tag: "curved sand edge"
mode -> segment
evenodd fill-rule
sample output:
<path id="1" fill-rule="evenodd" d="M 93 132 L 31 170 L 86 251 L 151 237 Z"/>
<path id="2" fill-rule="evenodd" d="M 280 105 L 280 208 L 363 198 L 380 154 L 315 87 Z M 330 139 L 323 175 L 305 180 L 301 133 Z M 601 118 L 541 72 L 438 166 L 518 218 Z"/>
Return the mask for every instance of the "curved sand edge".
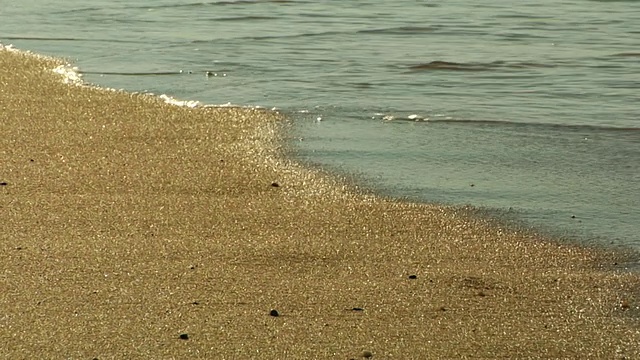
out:
<path id="1" fill-rule="evenodd" d="M 51 70 L 62 62 L 18 52 L 0 51 L 0 99 L 3 161 L 0 166 L 1 185 L 0 276 L 0 338 L 7 358 L 46 356 L 57 358 L 353 358 L 373 354 L 374 358 L 554 357 L 631 358 L 640 355 L 636 297 L 638 275 L 600 269 L 603 261 L 615 262 L 613 255 L 536 239 L 528 235 L 501 229 L 450 208 L 388 200 L 352 193 L 335 181 L 279 157 L 278 125 L 283 119 L 275 112 L 234 108 L 179 108 L 152 97 L 63 84 Z M 274 308 L 280 316 L 269 316 Z"/>

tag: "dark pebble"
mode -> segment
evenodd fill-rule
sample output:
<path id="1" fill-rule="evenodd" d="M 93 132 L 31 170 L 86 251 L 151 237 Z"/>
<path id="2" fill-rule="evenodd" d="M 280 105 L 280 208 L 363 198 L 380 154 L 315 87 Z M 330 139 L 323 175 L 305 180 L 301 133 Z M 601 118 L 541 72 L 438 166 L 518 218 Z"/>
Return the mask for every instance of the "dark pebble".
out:
<path id="1" fill-rule="evenodd" d="M 364 309 L 359 307 L 354 307 L 353 306 L 352 311 L 364 311 Z"/>
<path id="2" fill-rule="evenodd" d="M 194 305 L 199 305 L 199 302 L 195 301 L 191 303 Z"/>
<path id="3" fill-rule="evenodd" d="M 624 310 L 626 310 L 630 308 L 629 302 L 627 300 L 623 300 L 621 303 L 621 308 Z"/>
<path id="4" fill-rule="evenodd" d="M 179 338 L 183 340 L 187 340 L 189 339 L 189 335 L 186 333 L 182 333 L 184 334 L 180 334 L 179 337 Z"/>
<path id="5" fill-rule="evenodd" d="M 280 315 L 278 311 L 274 309 L 275 310 L 271 310 L 270 312 L 270 316 L 277 317 Z"/>
<path id="6" fill-rule="evenodd" d="M 272 182 L 271 185 L 273 187 L 278 187 L 280 186 L 279 183 L 275 182 Z"/>
<path id="7" fill-rule="evenodd" d="M 373 356 L 372 352 L 368 351 L 364 351 L 362 356 L 365 358 L 371 358 Z"/>
<path id="8" fill-rule="evenodd" d="M 571 218 L 574 219 L 577 217 L 574 215 L 572 215 Z"/>
<path id="9" fill-rule="evenodd" d="M 408 278 L 411 279 L 417 279 L 417 275 L 409 275 Z"/>
<path id="10" fill-rule="evenodd" d="M 5 186 L 9 184 L 6 182 L 0 182 L 0 186 Z"/>

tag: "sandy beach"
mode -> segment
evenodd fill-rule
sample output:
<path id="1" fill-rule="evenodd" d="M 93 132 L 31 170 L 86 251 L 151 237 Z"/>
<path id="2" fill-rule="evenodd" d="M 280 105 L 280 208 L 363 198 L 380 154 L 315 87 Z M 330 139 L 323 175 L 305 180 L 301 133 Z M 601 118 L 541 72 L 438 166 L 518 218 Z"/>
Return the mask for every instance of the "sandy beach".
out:
<path id="1" fill-rule="evenodd" d="M 0 357 L 8 359 L 50 358 L 87 359 L 262 359 L 335 358 L 339 359 L 573 358 L 631 359 L 640 357 L 640 328 L 638 324 L 638 276 L 622 269 L 627 255 L 579 247 L 511 229 L 469 215 L 466 210 L 405 202 L 358 193 L 337 179 L 296 164 L 282 156 L 284 117 L 273 111 L 233 108 L 186 108 L 167 104 L 157 97 L 67 84 L 52 70 L 65 61 L 0 49 L 0 199 Z"/>

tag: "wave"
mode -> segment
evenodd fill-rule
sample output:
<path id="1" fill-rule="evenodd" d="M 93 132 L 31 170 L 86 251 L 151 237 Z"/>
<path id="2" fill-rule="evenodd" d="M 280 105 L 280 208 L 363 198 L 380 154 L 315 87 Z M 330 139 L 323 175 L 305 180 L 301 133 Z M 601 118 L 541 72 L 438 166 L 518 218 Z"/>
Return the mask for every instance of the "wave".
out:
<path id="1" fill-rule="evenodd" d="M 106 75 L 129 76 L 149 76 L 168 75 L 172 75 L 191 74 L 192 72 L 175 71 L 157 72 L 109 72 L 87 71 L 80 71 L 81 74 L 102 75 Z"/>
<path id="2" fill-rule="evenodd" d="M 613 54 L 610 56 L 615 57 L 640 57 L 640 52 L 622 52 L 624 53 L 619 53 Z"/>
<path id="3" fill-rule="evenodd" d="M 268 40 L 283 39 L 302 38 L 309 37 L 328 36 L 335 35 L 339 34 L 352 33 L 351 31 L 323 31 L 325 32 L 309 33 L 290 34 L 284 35 L 274 35 L 252 36 L 244 36 L 232 38 L 224 39 L 225 40 Z M 214 40 L 194 40 L 189 43 L 195 44 L 210 43 L 220 41 L 218 38 Z"/>
<path id="4" fill-rule="evenodd" d="M 57 14 L 55 15 L 66 14 L 70 14 L 86 12 L 91 11 L 100 11 L 104 9 L 100 7 L 86 7 L 84 8 L 80 8 L 66 9 L 66 8 L 56 11 L 51 11 L 51 14 Z"/>
<path id="5" fill-rule="evenodd" d="M 405 118 L 396 118 L 386 114 L 382 119 L 404 122 L 444 123 L 467 125 L 473 126 L 477 125 L 494 126 L 534 127 L 556 129 L 569 129 L 576 130 L 599 131 L 628 132 L 640 132 L 640 127 L 621 127 L 602 125 L 578 124 L 563 124 L 532 122 L 520 122 L 504 120 L 463 119 L 441 118 L 425 118 L 415 115 L 411 115 Z"/>
<path id="6" fill-rule="evenodd" d="M 244 16 L 228 17 L 224 17 L 212 19 L 212 20 L 217 22 L 232 21 L 245 21 L 250 20 L 248 21 L 263 20 L 274 20 L 278 19 L 277 17 L 269 16 L 263 16 L 253 15 L 251 16 Z"/>
<path id="7" fill-rule="evenodd" d="M 317 37 L 341 35 L 375 34 L 398 35 L 411 35 L 422 34 L 430 32 L 437 32 L 441 35 L 458 35 L 465 34 L 465 31 L 455 30 L 441 31 L 442 27 L 436 26 L 419 27 L 415 26 L 398 26 L 400 27 L 379 28 L 356 30 L 331 30 L 314 32 L 287 34 L 252 36 L 244 36 L 232 39 L 237 40 L 262 40 L 285 39 L 312 37 Z M 247 19 L 253 19 L 254 17 L 231 17 L 227 18 L 214 19 L 217 21 L 243 21 Z M 258 20 L 270 20 L 276 18 L 262 17 L 255 17 Z M 469 34 L 477 35 L 478 31 L 468 31 Z M 197 40 L 193 43 L 209 42 L 210 41 Z M 316 18 L 322 15 L 308 15 Z M 307 14 L 298 14 L 298 16 L 307 16 Z"/>
<path id="8" fill-rule="evenodd" d="M 401 26 L 397 27 L 381 28 L 360 30 L 356 32 L 365 34 L 370 33 L 375 34 L 379 33 L 386 34 L 419 34 L 436 31 L 442 28 L 441 26 Z"/>
<path id="9" fill-rule="evenodd" d="M 118 9 L 165 9 L 190 8 L 199 7 L 220 6 L 243 5 L 249 5 L 269 3 L 280 3 L 284 4 L 288 3 L 299 2 L 300 1 L 288 0 L 242 0 L 234 1 L 229 0 L 225 1 L 193 2 L 178 4 L 164 4 L 154 5 L 155 4 L 144 5 L 122 6 Z M 95 7 L 83 7 L 85 8 L 63 9 L 51 12 L 51 14 L 66 14 L 79 13 L 104 10 L 103 8 Z"/>
<path id="10" fill-rule="evenodd" d="M 211 70 L 197 71 L 191 71 L 189 70 L 185 71 L 181 70 L 177 71 L 167 71 L 145 72 L 119 72 L 97 71 L 79 71 L 78 72 L 83 75 L 89 74 L 92 75 L 103 75 L 126 76 L 166 76 L 189 75 L 200 74 L 204 75 L 208 77 L 226 77 L 229 70 L 219 70 L 215 71 Z"/>
<path id="11" fill-rule="evenodd" d="M 268 3 L 280 3 L 284 4 L 298 2 L 293 0 L 241 0 L 233 1 L 227 0 L 229 1 L 220 1 L 198 2 L 194 2 L 179 4 L 144 5 L 130 6 L 126 8 L 128 8 L 160 9 L 161 8 L 185 8 L 192 7 L 215 6 L 221 6 L 244 5 L 252 5 Z"/>
<path id="12" fill-rule="evenodd" d="M 462 63 L 436 60 L 431 62 L 418 64 L 409 66 L 410 71 L 450 70 L 451 71 L 486 71 L 504 68 L 518 69 L 527 68 L 552 68 L 557 66 L 553 64 L 549 64 L 530 62 L 517 62 L 495 61 L 487 63 Z"/>
<path id="13" fill-rule="evenodd" d="M 93 38 L 89 39 L 89 38 L 62 37 L 48 37 L 26 36 L 4 36 L 3 39 L 10 40 L 15 40 L 38 41 L 58 41 L 87 42 L 100 42 L 123 43 L 144 43 L 144 41 L 127 40 L 110 38 L 109 39 Z"/>
<path id="14" fill-rule="evenodd" d="M 526 122 L 521 122 L 493 120 L 473 120 L 465 119 L 461 120 L 443 119 L 441 120 L 435 120 L 435 122 L 453 122 L 465 124 L 497 125 L 524 126 L 536 127 L 555 128 L 582 130 L 595 130 L 618 131 L 624 132 L 631 131 L 640 131 L 640 127 L 619 127 L 603 125 L 575 124 L 558 124 L 548 123 Z"/>

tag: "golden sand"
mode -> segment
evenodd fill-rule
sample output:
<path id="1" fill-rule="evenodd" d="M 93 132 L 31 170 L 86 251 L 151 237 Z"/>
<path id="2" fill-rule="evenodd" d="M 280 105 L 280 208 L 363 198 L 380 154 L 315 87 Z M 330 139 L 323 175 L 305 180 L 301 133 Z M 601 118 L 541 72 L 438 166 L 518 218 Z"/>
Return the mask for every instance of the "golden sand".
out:
<path id="1" fill-rule="evenodd" d="M 386 199 L 356 193 L 334 179 L 292 163 L 280 155 L 282 116 L 270 111 L 232 108 L 183 108 L 169 105 L 154 97 L 65 84 L 50 70 L 63 62 L 0 49 L 0 285 L 0 354 L 1 358 L 146 359 L 174 359 L 415 358 L 638 358 L 640 352 L 638 317 L 638 275 L 611 269 L 618 255 L 551 241 L 472 217 L 462 210 Z"/>

